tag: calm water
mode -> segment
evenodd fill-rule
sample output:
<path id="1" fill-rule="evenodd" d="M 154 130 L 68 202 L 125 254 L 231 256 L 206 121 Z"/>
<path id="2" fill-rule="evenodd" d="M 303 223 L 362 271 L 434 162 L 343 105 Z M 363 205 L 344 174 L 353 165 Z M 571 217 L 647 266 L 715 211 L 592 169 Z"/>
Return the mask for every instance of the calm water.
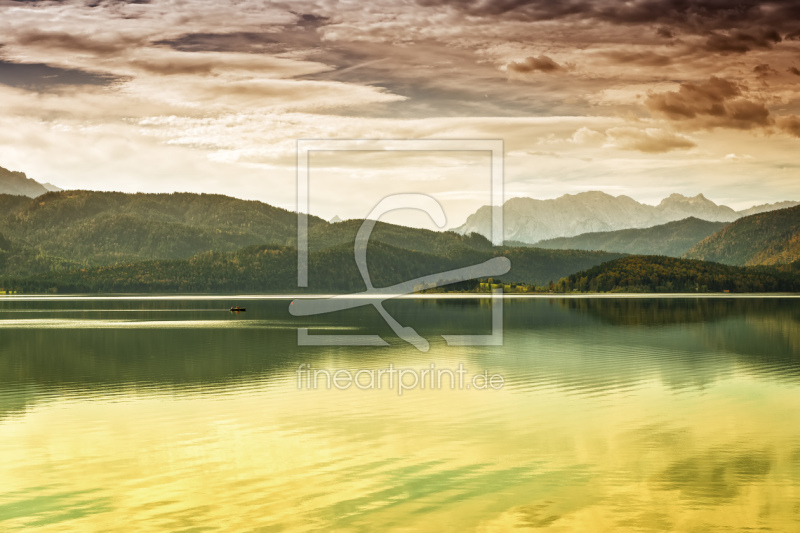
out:
<path id="1" fill-rule="evenodd" d="M 5 531 L 471 531 L 800 531 L 800 299 L 512 299 L 505 304 L 505 344 L 501 347 L 447 347 L 437 334 L 489 333 L 491 307 L 471 300 L 405 300 L 387 306 L 397 318 L 433 340 L 429 354 L 395 341 L 383 348 L 298 347 L 296 329 L 301 323 L 287 313 L 287 300 L 227 299 L 0 300 L 0 530 Z M 456 368 L 461 362 L 471 375 L 486 370 L 506 378 L 503 390 L 375 390 L 297 389 L 297 370 L 301 363 L 320 369 L 384 369 L 390 364 L 404 368 Z M 378 314 L 368 308 L 307 320 L 312 333 L 380 333 L 390 337 Z M 248 307 L 246 314 L 233 315 L 226 308 L 236 304 Z"/>

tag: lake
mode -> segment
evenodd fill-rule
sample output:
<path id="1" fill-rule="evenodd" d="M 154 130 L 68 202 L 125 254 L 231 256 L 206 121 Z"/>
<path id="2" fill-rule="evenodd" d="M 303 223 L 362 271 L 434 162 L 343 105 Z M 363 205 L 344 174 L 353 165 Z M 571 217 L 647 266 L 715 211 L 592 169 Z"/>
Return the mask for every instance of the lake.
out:
<path id="1" fill-rule="evenodd" d="M 446 346 L 440 335 L 490 333 L 492 308 L 486 299 L 423 298 L 391 301 L 386 308 L 401 324 L 411 326 L 432 342 L 428 353 L 396 339 L 375 309 L 365 307 L 303 319 L 290 316 L 286 299 L 251 297 L 135 298 L 0 298 L 0 531 L 419 531 L 442 532 L 561 531 L 800 531 L 800 298 L 510 298 L 505 301 L 503 346 Z M 386 347 L 298 346 L 297 328 L 307 326 L 311 334 L 380 334 L 389 342 Z M 441 387 L 369 386 L 377 371 L 389 368 L 445 373 Z M 357 383 L 337 388 L 320 371 L 315 389 L 301 369 L 362 372 Z M 458 387 L 447 372 L 464 368 L 468 385 Z M 502 387 L 487 387 L 477 374 L 502 377 Z M 233 304 L 248 308 L 245 313 L 230 313 Z"/>

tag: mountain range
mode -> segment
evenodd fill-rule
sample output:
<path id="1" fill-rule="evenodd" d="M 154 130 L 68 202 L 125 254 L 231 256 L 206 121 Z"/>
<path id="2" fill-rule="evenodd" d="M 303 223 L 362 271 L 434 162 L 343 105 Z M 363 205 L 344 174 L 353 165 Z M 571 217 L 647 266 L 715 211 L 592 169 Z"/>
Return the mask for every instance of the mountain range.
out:
<path id="1" fill-rule="evenodd" d="M 800 277 L 800 208 L 795 201 L 761 205 L 739 212 L 699 196 L 688 198 L 674 193 L 656 206 L 644 205 L 628 197 L 589 192 L 550 200 L 510 199 L 505 206 L 507 246 L 495 246 L 480 232 L 467 230 L 438 232 L 378 222 L 371 236 L 368 259 L 376 287 L 482 262 L 501 255 L 511 259 L 511 271 L 502 277 L 504 283 L 555 287 L 560 279 L 565 290 L 655 290 L 720 289 L 719 278 L 738 290 L 791 290 L 795 279 Z M 0 193 L 0 287 L 31 292 L 231 291 L 236 290 L 282 292 L 296 290 L 297 214 L 265 203 L 209 194 L 133 194 L 81 190 L 41 192 L 46 187 L 20 173 L 0 169 L 0 183 L 25 189 L 29 195 Z M 309 216 L 309 268 L 313 278 L 309 289 L 324 292 L 358 291 L 364 288 L 353 257 L 353 242 L 364 220 L 326 220 Z M 464 226 L 477 222 L 489 212 L 482 208 Z M 619 226 L 623 228 L 566 235 L 587 228 L 592 230 Z M 529 242 L 542 234 L 557 234 L 557 238 Z M 683 257 L 672 261 L 657 259 L 665 255 Z M 717 268 L 719 262 L 736 267 L 732 270 Z"/>
<path id="2" fill-rule="evenodd" d="M 783 202 L 776 204 L 765 204 L 738 212 L 727 206 L 718 205 L 701 194 L 693 197 L 688 197 L 675 193 L 664 199 L 656 206 L 641 203 L 627 196 L 613 196 L 597 190 L 572 195 L 568 194 L 551 200 L 539 200 L 528 198 L 513 198 L 504 203 L 504 240 L 533 244 L 541 241 L 562 237 L 570 237 L 586 233 L 606 232 L 624 229 L 652 227 L 692 217 L 705 221 L 729 223 L 748 215 L 798 205 L 798 202 Z M 462 234 L 476 233 L 489 237 L 491 233 L 491 207 L 483 206 L 467 218 L 466 223 L 452 230 Z"/>
<path id="3" fill-rule="evenodd" d="M 184 193 L 166 194 L 132 194 L 91 191 L 50 192 L 35 199 L 0 194 L 0 285 L 8 285 L 13 278 L 22 290 L 125 291 L 171 290 L 212 291 L 242 290 L 284 292 L 296 289 L 296 214 L 267 204 L 216 195 Z M 370 239 L 368 261 L 375 266 L 375 282 L 400 280 L 476 264 L 502 254 L 512 260 L 512 269 L 503 280 L 542 284 L 624 255 L 619 253 L 508 247 L 494 247 L 483 236 L 441 232 L 377 223 Z M 353 243 L 363 220 L 349 220 L 333 224 L 311 215 L 309 219 L 309 267 L 314 275 L 312 289 L 330 292 L 364 288 L 354 261 Z"/>
<path id="4" fill-rule="evenodd" d="M 10 171 L 0 166 L 0 194 L 17 195 L 34 198 L 52 191 L 60 191 L 61 189 L 49 183 L 42 184 L 28 177 L 22 172 Z"/>

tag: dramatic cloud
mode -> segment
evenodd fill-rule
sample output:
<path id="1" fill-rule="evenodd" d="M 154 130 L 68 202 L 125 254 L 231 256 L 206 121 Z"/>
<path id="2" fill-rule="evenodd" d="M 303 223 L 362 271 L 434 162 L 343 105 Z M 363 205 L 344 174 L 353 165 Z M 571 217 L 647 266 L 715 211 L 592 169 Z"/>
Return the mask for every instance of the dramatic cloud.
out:
<path id="1" fill-rule="evenodd" d="M 696 147 L 696 143 L 687 137 L 657 128 L 640 129 L 632 127 L 620 127 L 607 130 L 606 135 L 608 139 L 606 146 L 626 150 L 634 150 L 649 153 L 663 153 L 675 150 L 684 150 Z"/>
<path id="2" fill-rule="evenodd" d="M 770 49 L 777 43 L 783 40 L 776 30 L 760 30 L 752 33 L 740 31 L 735 31 L 728 34 L 712 34 L 706 42 L 705 47 L 709 52 L 730 53 L 745 53 L 755 49 Z"/>
<path id="3" fill-rule="evenodd" d="M 15 40 L 18 45 L 52 48 L 79 53 L 88 53 L 103 56 L 114 55 L 143 44 L 146 40 L 140 36 L 129 36 L 114 34 L 99 37 L 61 31 L 51 32 L 35 29 L 28 31 L 23 31 L 17 34 Z"/>
<path id="4" fill-rule="evenodd" d="M 510 158 L 506 176 L 514 194 L 555 195 L 594 188 L 659 189 L 654 198 L 680 190 L 681 179 L 727 187 L 735 174 L 738 189 L 727 197 L 731 203 L 773 189 L 762 201 L 800 197 L 800 182 L 775 169 L 795 165 L 800 111 L 800 23 L 800 1 L 725 0 L 565 0 L 422 0 L 407 2 L 380 0 L 364 3 L 299 0 L 289 3 L 257 0 L 127 1 L 67 0 L 31 2 L 0 0 L 0 166 L 13 166 L 43 180 L 70 187 L 126 188 L 130 190 L 205 190 L 291 203 L 295 139 L 307 137 L 464 138 L 504 138 Z M 729 153 L 753 153 L 747 165 L 727 165 L 724 179 L 716 169 Z"/>
<path id="5" fill-rule="evenodd" d="M 666 66 L 672 63 L 672 58 L 652 51 L 611 51 L 604 54 L 613 62 L 621 64 L 633 64 L 654 67 Z"/>
<path id="6" fill-rule="evenodd" d="M 669 28 L 665 27 L 659 27 L 657 30 L 657 34 L 658 36 L 671 39 L 675 36 L 674 32 Z"/>
<path id="7" fill-rule="evenodd" d="M 65 85 L 108 85 L 116 81 L 117 77 L 84 71 L 79 69 L 70 69 L 54 67 L 41 63 L 15 63 L 0 60 L 0 84 L 16 87 L 22 87 L 37 91 L 51 89 Z"/>
<path id="8" fill-rule="evenodd" d="M 800 117 L 794 115 L 783 117 L 779 118 L 777 122 L 779 128 L 790 135 L 800 138 Z"/>
<path id="9" fill-rule="evenodd" d="M 678 91 L 671 91 L 664 93 L 653 93 L 648 95 L 646 105 L 654 115 L 677 121 L 691 121 L 693 125 L 703 128 L 728 128 L 748 130 L 772 125 L 774 121 L 764 103 L 750 100 L 743 97 L 740 85 L 734 82 L 712 76 L 708 81 L 701 83 L 682 83 Z"/>
<path id="10" fill-rule="evenodd" d="M 520 62 L 512 62 L 508 64 L 507 69 L 510 71 L 522 74 L 532 73 L 537 71 L 547 73 L 558 72 L 566 70 L 566 67 L 559 64 L 549 57 L 543 54 L 536 57 L 530 56 Z"/>
<path id="11" fill-rule="evenodd" d="M 760 78 L 765 78 L 774 75 L 778 74 L 778 72 L 768 64 L 764 63 L 765 64 L 758 64 L 753 68 L 753 72 Z"/>
<path id="12" fill-rule="evenodd" d="M 800 6 L 792 0 L 777 1 L 768 3 L 757 0 L 744 0 L 734 3 L 717 0 L 643 0 L 628 2 L 620 2 L 613 0 L 570 0 L 562 2 L 553 2 L 549 0 L 417 0 L 419 5 L 430 7 L 445 7 L 463 12 L 473 17 L 489 17 L 524 21 L 591 20 L 620 25 L 659 25 L 667 31 L 669 27 L 679 27 L 685 32 L 700 34 L 713 30 L 737 29 L 749 25 L 771 26 L 774 30 L 797 31 L 793 22 L 800 17 Z"/>

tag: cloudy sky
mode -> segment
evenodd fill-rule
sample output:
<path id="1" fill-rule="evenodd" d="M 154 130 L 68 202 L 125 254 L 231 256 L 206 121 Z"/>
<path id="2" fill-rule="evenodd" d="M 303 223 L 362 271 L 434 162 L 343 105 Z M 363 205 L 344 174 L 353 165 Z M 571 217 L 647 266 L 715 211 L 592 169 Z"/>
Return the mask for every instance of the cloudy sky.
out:
<path id="1" fill-rule="evenodd" d="M 172 191 L 216 192 L 292 207 L 295 201 L 295 141 L 302 138 L 504 139 L 507 196 L 554 197 L 596 189 L 654 204 L 672 192 L 705 196 L 736 208 L 800 197 L 800 1 L 646 0 L 642 1 L 450 0 L 265 2 L 252 0 L 145 1 L 97 0 L 32 1 L 0 0 L 0 165 L 67 188 L 157 192 Z M 324 216 L 363 217 L 374 197 L 391 189 L 447 195 L 455 202 L 451 222 L 459 225 L 470 210 L 485 202 L 488 159 L 477 154 L 453 153 L 383 157 L 328 153 L 312 159 L 312 211 Z"/>

